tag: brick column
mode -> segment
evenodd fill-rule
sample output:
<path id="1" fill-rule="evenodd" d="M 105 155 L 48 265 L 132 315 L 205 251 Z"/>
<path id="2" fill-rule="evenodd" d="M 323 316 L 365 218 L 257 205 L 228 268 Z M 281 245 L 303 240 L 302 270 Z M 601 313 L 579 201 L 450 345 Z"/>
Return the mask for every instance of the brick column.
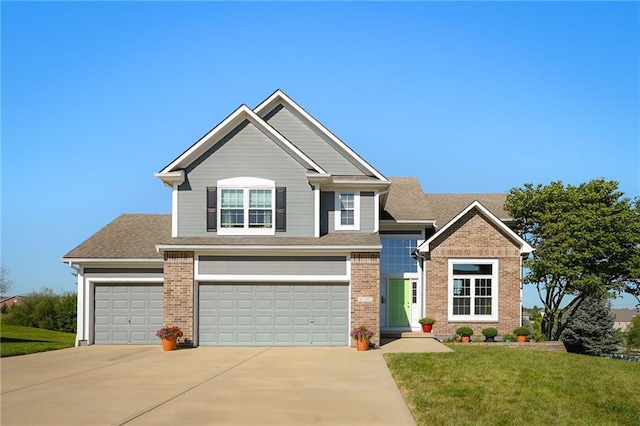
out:
<path id="1" fill-rule="evenodd" d="M 194 334 L 193 326 L 194 322 L 194 252 L 165 252 L 164 257 L 164 324 L 167 326 L 180 326 L 184 334 L 181 341 L 192 345 Z"/>
<path id="2" fill-rule="evenodd" d="M 366 326 L 375 332 L 375 336 L 370 341 L 379 347 L 380 339 L 380 253 L 360 252 L 355 252 L 351 254 L 351 329 L 362 325 Z M 352 338 L 351 345 L 356 345 Z"/>

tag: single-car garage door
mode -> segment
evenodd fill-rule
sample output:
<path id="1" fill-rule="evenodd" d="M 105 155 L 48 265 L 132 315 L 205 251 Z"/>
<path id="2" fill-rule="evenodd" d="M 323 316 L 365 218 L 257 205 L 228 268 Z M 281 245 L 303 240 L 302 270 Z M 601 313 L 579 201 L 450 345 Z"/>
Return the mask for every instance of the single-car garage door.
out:
<path id="1" fill-rule="evenodd" d="M 348 284 L 329 284 L 295 283 L 235 284 L 201 283 L 199 287 L 199 344 L 205 346 L 347 346 L 349 342 L 348 317 Z"/>
<path id="2" fill-rule="evenodd" d="M 163 285 L 137 285 L 101 284 L 95 286 L 95 316 L 94 327 L 96 344 L 158 344 L 159 340 L 155 335 L 156 331 L 163 326 Z"/>

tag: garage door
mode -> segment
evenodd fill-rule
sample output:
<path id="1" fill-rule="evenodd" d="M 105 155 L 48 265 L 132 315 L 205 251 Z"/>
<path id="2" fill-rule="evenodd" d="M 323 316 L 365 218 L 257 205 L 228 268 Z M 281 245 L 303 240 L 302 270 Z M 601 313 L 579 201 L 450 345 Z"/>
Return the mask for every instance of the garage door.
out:
<path id="1" fill-rule="evenodd" d="M 156 331 L 163 326 L 163 289 L 162 285 L 95 285 L 95 316 L 94 327 L 96 344 L 159 344 L 159 339 L 155 335 Z"/>
<path id="2" fill-rule="evenodd" d="M 199 287 L 199 344 L 206 346 L 345 346 L 349 344 L 348 315 L 348 284 L 221 284 L 201 283 Z"/>

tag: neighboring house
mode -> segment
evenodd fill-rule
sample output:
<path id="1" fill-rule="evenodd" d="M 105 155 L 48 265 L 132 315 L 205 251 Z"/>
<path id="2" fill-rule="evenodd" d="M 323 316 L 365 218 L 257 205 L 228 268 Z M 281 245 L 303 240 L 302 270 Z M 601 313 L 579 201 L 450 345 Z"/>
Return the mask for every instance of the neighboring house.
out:
<path id="1" fill-rule="evenodd" d="M 611 313 L 614 315 L 615 319 L 614 325 L 614 329 L 623 331 L 627 331 L 631 326 L 634 317 L 639 314 L 638 309 L 611 309 Z"/>
<path id="2" fill-rule="evenodd" d="M 10 296 L 12 297 L 7 297 L 0 299 L 0 309 L 9 309 L 13 306 L 23 304 L 24 300 L 22 296 Z"/>
<path id="3" fill-rule="evenodd" d="M 172 215 L 121 215 L 62 258 L 78 272 L 78 344 L 158 343 L 154 332 L 164 324 L 182 326 L 185 338 L 195 346 L 348 346 L 350 329 L 364 324 L 376 331 L 375 344 L 382 332 L 419 330 L 419 317 L 436 317 L 435 334 L 451 335 L 459 325 L 471 325 L 477 333 L 491 325 L 506 333 L 521 324 L 521 259 L 533 249 L 509 228 L 509 217 L 503 209 L 505 194 L 424 194 L 415 177 L 387 178 L 358 155 L 279 89 L 253 110 L 244 104 L 155 175 L 171 190 Z"/>

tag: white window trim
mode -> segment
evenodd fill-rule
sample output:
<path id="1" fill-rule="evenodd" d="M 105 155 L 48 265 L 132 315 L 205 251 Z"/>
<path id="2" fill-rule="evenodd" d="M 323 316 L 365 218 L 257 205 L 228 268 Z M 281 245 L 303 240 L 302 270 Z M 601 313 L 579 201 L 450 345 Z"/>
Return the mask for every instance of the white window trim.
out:
<path id="1" fill-rule="evenodd" d="M 350 191 L 336 191 L 335 196 L 334 222 L 334 226 L 335 230 L 360 230 L 360 192 L 356 190 Z M 354 225 L 341 225 L 341 213 L 340 196 L 343 194 L 354 194 Z"/>
<path id="2" fill-rule="evenodd" d="M 471 322 L 478 321 L 498 321 L 499 289 L 499 284 L 498 280 L 499 274 L 499 259 L 492 259 L 449 259 L 448 264 L 448 321 L 467 321 Z M 475 286 L 471 287 L 471 315 L 454 315 L 453 312 L 453 264 L 492 264 L 492 275 L 490 276 L 492 285 L 491 291 L 492 295 L 492 315 L 473 315 L 474 308 Z M 483 276 L 475 275 L 464 276 L 462 275 L 455 278 L 475 278 L 490 277 L 487 275 Z"/>
<path id="3" fill-rule="evenodd" d="M 275 235 L 275 230 L 276 226 L 275 222 L 276 218 L 275 193 L 276 192 L 275 181 L 252 177 L 240 177 L 227 179 L 217 181 L 217 189 L 218 193 L 217 200 L 217 235 Z M 249 219 L 248 215 L 249 209 L 249 189 L 271 189 L 271 196 L 272 224 L 271 228 L 249 228 Z M 221 226 L 221 220 L 222 210 L 221 206 L 222 198 L 222 190 L 227 190 L 232 189 L 243 190 L 244 201 L 243 205 L 244 215 L 244 228 L 226 228 Z"/>

